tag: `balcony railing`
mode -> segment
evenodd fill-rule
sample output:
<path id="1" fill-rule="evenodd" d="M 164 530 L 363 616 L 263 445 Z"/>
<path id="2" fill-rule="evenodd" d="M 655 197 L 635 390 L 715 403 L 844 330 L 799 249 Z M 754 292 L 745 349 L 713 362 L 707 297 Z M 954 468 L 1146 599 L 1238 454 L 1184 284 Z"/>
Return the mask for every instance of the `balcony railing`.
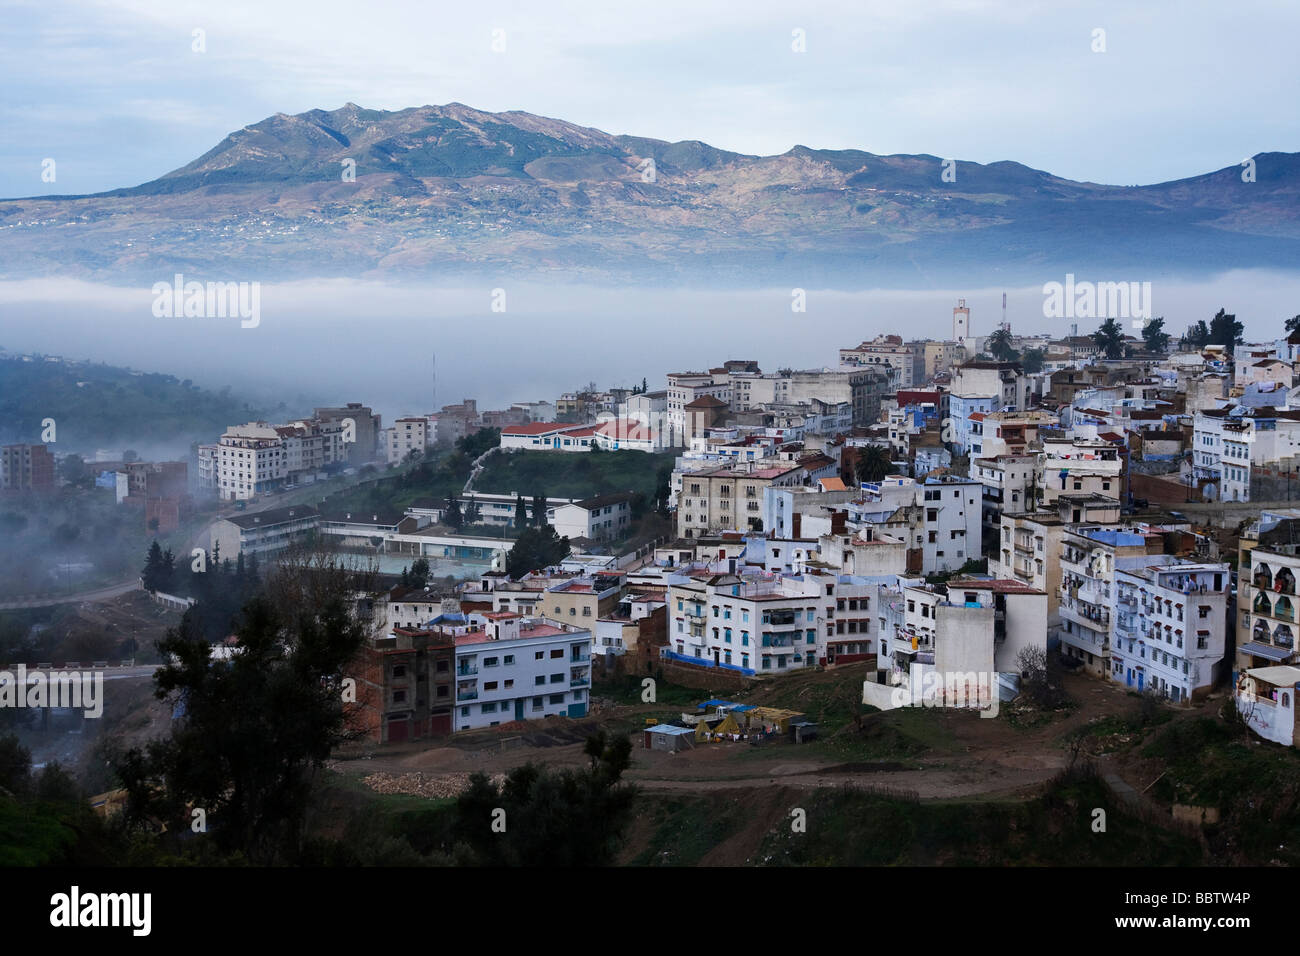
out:
<path id="1" fill-rule="evenodd" d="M 462 666 L 457 668 L 456 672 L 457 676 L 473 676 L 478 674 L 478 666 Z"/>
<path id="2" fill-rule="evenodd" d="M 457 696 L 457 701 L 470 701 L 478 699 L 478 692 L 476 691 L 458 691 Z"/>

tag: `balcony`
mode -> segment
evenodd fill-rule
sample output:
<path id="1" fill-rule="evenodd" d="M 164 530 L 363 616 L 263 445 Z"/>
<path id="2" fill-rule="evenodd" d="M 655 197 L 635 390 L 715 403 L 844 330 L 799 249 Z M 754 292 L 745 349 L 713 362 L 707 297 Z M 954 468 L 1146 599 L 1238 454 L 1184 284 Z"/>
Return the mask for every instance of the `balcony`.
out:
<path id="1" fill-rule="evenodd" d="M 457 676 L 474 676 L 478 674 L 478 666 L 468 666 L 462 665 L 457 668 L 456 672 Z"/>
<path id="2" fill-rule="evenodd" d="M 573 688 L 586 687 L 590 685 L 590 679 L 586 677 L 572 678 L 570 682 L 570 687 Z"/>
<path id="3" fill-rule="evenodd" d="M 479 695 L 476 689 L 472 691 L 457 691 L 457 701 L 460 702 L 477 700 Z"/>
<path id="4" fill-rule="evenodd" d="M 590 661 L 590 655 L 586 653 L 582 653 L 580 654 L 574 654 L 570 656 L 570 663 L 582 663 Z"/>

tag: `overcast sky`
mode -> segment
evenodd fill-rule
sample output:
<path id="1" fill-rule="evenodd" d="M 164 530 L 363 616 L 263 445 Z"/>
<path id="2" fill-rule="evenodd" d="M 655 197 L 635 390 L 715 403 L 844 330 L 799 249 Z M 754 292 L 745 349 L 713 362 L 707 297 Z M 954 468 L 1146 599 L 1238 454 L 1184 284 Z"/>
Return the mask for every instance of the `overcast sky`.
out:
<path id="1" fill-rule="evenodd" d="M 1293 48 L 1300 31 L 1300 5 L 1276 0 L 1073 2 L 1069 0 L 877 0 L 724 3 L 687 0 L 497 3 L 300 0 L 5 0 L 0 50 L 0 197 L 89 192 L 146 182 L 203 154 L 230 132 L 274 113 L 336 108 L 349 101 L 381 110 L 459 101 L 486 110 L 520 109 L 606 130 L 671 140 L 696 139 L 744 153 L 779 154 L 794 145 L 927 154 L 979 162 L 1013 159 L 1069 178 L 1125 185 L 1166 181 L 1232 165 L 1260 151 L 1300 151 L 1300 68 Z M 44 158 L 57 160 L 57 182 L 40 181 Z M 795 30 L 802 31 L 805 53 L 793 51 Z M 202 30 L 204 52 L 195 52 L 194 30 Z"/>

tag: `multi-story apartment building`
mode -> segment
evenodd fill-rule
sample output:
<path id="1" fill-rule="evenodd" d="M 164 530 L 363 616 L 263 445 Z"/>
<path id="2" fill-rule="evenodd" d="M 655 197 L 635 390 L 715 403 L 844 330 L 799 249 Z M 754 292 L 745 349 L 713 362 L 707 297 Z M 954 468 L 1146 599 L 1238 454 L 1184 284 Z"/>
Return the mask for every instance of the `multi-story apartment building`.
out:
<path id="1" fill-rule="evenodd" d="M 44 444 L 14 444 L 0 447 L 0 490 L 16 492 L 47 491 L 54 489 L 54 458 Z"/>
<path id="2" fill-rule="evenodd" d="M 245 500 L 262 493 L 274 491 L 307 475 L 313 475 L 325 467 L 346 461 L 350 444 L 345 441 L 350 431 L 342 418 L 320 421 L 312 419 L 281 425 L 253 422 L 228 428 L 217 445 L 200 446 L 199 479 L 222 500 Z"/>
<path id="3" fill-rule="evenodd" d="M 1254 668 L 1282 665 L 1300 664 L 1300 654 L 1297 650 L 1297 635 L 1300 631 L 1300 620 L 1297 616 L 1296 582 L 1300 579 L 1300 509 L 1266 511 L 1240 536 L 1237 575 L 1238 586 L 1235 671 L 1241 672 Z"/>
<path id="4" fill-rule="evenodd" d="M 957 366 L 954 370 L 949 399 L 949 412 L 952 428 L 952 444 L 963 454 L 971 450 L 973 415 L 1008 410 L 1013 411 L 1025 409 L 1028 404 L 1028 381 L 1019 364 L 1014 362 L 973 361 Z"/>
<path id="5" fill-rule="evenodd" d="M 755 577 L 702 570 L 668 577 L 668 646 L 663 656 L 697 665 L 730 669 L 753 677 L 779 674 L 827 663 L 832 652 L 841 663 L 846 655 L 859 659 L 874 653 L 871 625 L 871 583 L 868 579 L 824 574 L 782 575 Z M 836 630 L 840 592 L 846 601 L 846 628 L 842 637 Z M 847 623 L 854 622 L 857 634 L 850 640 Z M 847 612 L 848 600 L 858 602 L 858 608 Z"/>
<path id="6" fill-rule="evenodd" d="M 985 552 L 994 553 L 1002 526 L 1002 517 L 1005 512 L 1018 513 L 1035 510 L 1041 481 L 1038 454 L 1003 454 L 988 458 L 973 458 L 970 465 L 971 476 L 982 484 L 982 538 Z"/>
<path id="7" fill-rule="evenodd" d="M 359 403 L 348 403 L 342 407 L 318 407 L 313 410 L 313 419 L 323 422 L 339 421 L 345 423 L 345 442 L 350 440 L 348 447 L 348 461 L 355 466 L 371 462 L 381 451 L 379 444 L 382 431 L 381 417 L 370 408 Z"/>
<path id="8" fill-rule="evenodd" d="M 435 625 L 428 629 L 398 627 L 368 640 L 349 671 L 357 682 L 357 701 L 351 724 L 361 728 L 369 739 L 376 743 L 394 743 L 450 734 L 453 730 L 455 638 Z"/>
<path id="9" fill-rule="evenodd" d="M 664 415 L 668 431 L 663 443 L 669 447 L 684 447 L 688 444 L 689 436 L 698 430 L 696 422 L 692 421 L 686 406 L 705 396 L 710 396 L 727 405 L 731 402 L 732 390 L 728 375 L 716 376 L 709 372 L 678 372 L 668 374 Z"/>
<path id="10" fill-rule="evenodd" d="M 1003 455 L 1019 455 L 1039 446 L 1039 430 L 1059 426 L 1059 418 L 1055 415 L 1042 411 L 1031 410 L 1011 412 L 977 412 L 970 414 L 969 436 L 971 457 L 992 458 Z"/>
<path id="11" fill-rule="evenodd" d="M 1079 502 L 1061 499 L 1055 511 L 1044 509 L 1028 512 L 1002 512 L 998 548 L 990 558 L 988 572 L 998 578 L 1014 580 L 1047 593 L 1048 626 L 1054 633 L 1060 625 L 1059 607 L 1061 594 L 1062 570 L 1060 559 L 1065 532 L 1071 525 L 1081 523 L 1111 525 L 1119 521 L 1121 514 L 1119 502 L 1110 498 Z M 1075 509 L 1080 511 L 1079 520 L 1075 520 Z"/>
<path id="12" fill-rule="evenodd" d="M 512 612 L 493 612 L 485 614 L 470 614 L 468 626 L 453 628 L 455 645 L 455 729 L 461 731 L 556 715 L 579 718 L 587 715 L 591 683 L 592 629 L 540 618 L 528 618 Z"/>
<path id="13" fill-rule="evenodd" d="M 1045 505 L 1053 506 L 1061 495 L 1099 495 L 1123 501 L 1126 493 L 1126 470 L 1124 466 L 1124 450 L 1119 444 L 1095 438 L 1043 433 L 1039 437 L 1043 449 L 1041 461 L 1042 486 L 1041 497 Z"/>
<path id="14" fill-rule="evenodd" d="M 390 428 L 382 431 L 385 461 L 390 464 L 398 464 L 404 461 L 413 453 L 421 456 L 433 447 L 436 441 L 436 421 L 427 416 L 409 416 L 396 419 Z"/>
<path id="15" fill-rule="evenodd" d="M 887 388 L 891 391 L 912 388 L 923 383 L 926 378 L 924 343 L 917 342 L 905 343 L 901 337 L 896 335 L 880 335 L 870 342 L 865 341 L 853 348 L 839 349 L 839 360 L 841 367 L 871 366 L 887 371 L 888 379 Z"/>
<path id="16" fill-rule="evenodd" d="M 905 687 L 916 699 L 941 705 L 984 708 L 992 705 L 999 697 L 1000 674 L 1006 674 L 1008 687 L 1013 687 L 1021 669 L 1018 657 L 1025 648 L 1046 649 L 1047 594 L 1016 581 L 980 579 L 955 579 L 944 586 L 899 582 L 898 588 L 881 588 L 880 605 L 881 649 L 877 669 L 885 671 L 886 687 Z M 890 692 L 871 681 L 864 688 L 864 699 L 886 707 L 893 706 Z"/>
<path id="17" fill-rule="evenodd" d="M 1187 702 L 1207 694 L 1221 677 L 1225 652 L 1229 569 L 1226 564 L 1183 563 L 1171 556 L 1161 555 L 1162 561 L 1115 571 L 1116 610 L 1110 647 L 1109 678 L 1138 690 L 1149 689 L 1175 702 Z"/>
<path id="18" fill-rule="evenodd" d="M 769 464 L 759 461 L 686 472 L 674 476 L 682 487 L 677 502 L 677 530 L 679 537 L 690 538 L 723 531 L 752 530 L 761 528 L 764 490 L 770 486 L 783 487 L 802 484 L 807 472 L 801 465 L 788 463 Z"/>
<path id="19" fill-rule="evenodd" d="M 1124 528 L 1080 526 L 1064 532 L 1060 557 L 1062 572 L 1059 607 L 1061 652 L 1084 663 L 1090 673 L 1107 678 L 1111 671 L 1110 653 L 1115 603 L 1114 579 L 1117 568 L 1132 568 L 1145 564 L 1148 558 L 1147 538 L 1144 533 Z"/>
<path id="20" fill-rule="evenodd" d="M 1193 453 L 1193 473 L 1197 479 L 1219 483 L 1218 498 L 1227 501 L 1251 501 L 1254 490 L 1260 490 L 1267 472 L 1291 474 L 1300 463 L 1300 412 L 1266 406 L 1253 408 L 1237 407 L 1198 411 L 1194 420 Z"/>

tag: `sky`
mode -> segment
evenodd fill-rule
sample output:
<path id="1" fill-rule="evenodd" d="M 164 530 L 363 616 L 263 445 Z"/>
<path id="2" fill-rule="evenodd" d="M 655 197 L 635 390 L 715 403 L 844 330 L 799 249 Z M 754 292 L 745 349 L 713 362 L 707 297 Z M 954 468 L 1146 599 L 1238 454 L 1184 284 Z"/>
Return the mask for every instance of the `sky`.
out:
<path id="1" fill-rule="evenodd" d="M 456 102 L 491 111 L 519 109 L 605 130 L 673 141 L 691 139 L 750 154 L 781 154 L 795 145 L 933 155 L 983 163 L 1011 159 L 1067 178 L 1124 185 L 1169 181 L 1233 165 L 1261 151 L 1300 151 L 1300 63 L 1294 55 L 1300 4 L 1263 0 L 1088 3 L 1065 0 L 875 0 L 729 3 L 669 0 L 646 4 L 595 2 L 469 3 L 300 0 L 5 0 L 0 50 L 0 197 L 87 193 L 147 182 L 202 155 L 230 132 L 275 113 L 337 108 L 350 101 L 377 110 Z M 54 183 L 41 179 L 47 158 L 56 161 Z"/>

